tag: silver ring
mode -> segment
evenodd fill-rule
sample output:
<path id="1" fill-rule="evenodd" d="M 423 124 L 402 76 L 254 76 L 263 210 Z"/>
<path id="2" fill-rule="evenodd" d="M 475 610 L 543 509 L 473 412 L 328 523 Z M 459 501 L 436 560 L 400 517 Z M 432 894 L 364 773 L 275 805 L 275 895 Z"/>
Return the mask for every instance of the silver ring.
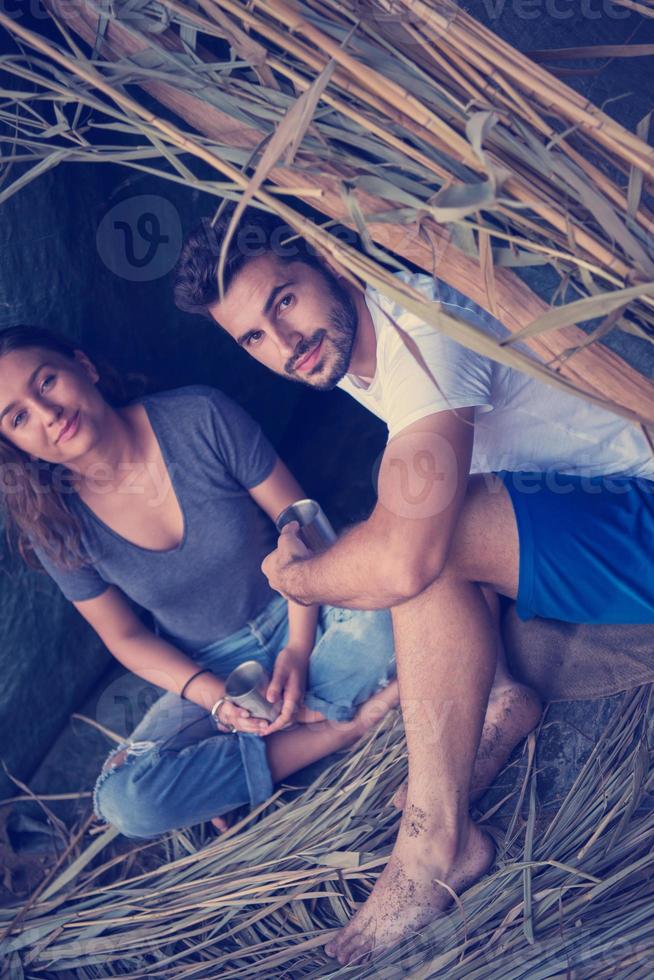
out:
<path id="1" fill-rule="evenodd" d="M 231 725 L 230 728 L 232 734 L 237 733 L 237 728 L 233 725 Z"/>

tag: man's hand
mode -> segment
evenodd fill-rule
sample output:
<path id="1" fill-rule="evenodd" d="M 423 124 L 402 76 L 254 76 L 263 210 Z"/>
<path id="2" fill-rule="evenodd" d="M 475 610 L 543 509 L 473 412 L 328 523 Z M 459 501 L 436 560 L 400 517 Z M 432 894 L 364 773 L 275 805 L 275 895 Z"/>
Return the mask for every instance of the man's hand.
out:
<path id="1" fill-rule="evenodd" d="M 277 549 L 265 558 L 261 567 L 268 580 L 271 587 L 286 598 L 295 598 L 286 591 L 287 585 L 285 574 L 290 566 L 296 562 L 312 557 L 311 553 L 299 536 L 299 523 L 291 522 L 283 528 L 278 541 Z"/>
<path id="2" fill-rule="evenodd" d="M 267 736 L 293 723 L 302 704 L 305 690 L 309 655 L 305 652 L 296 650 L 291 647 L 285 647 L 277 657 L 272 677 L 265 696 L 269 702 L 274 703 L 282 699 L 282 710 L 277 719 L 262 733 Z"/>

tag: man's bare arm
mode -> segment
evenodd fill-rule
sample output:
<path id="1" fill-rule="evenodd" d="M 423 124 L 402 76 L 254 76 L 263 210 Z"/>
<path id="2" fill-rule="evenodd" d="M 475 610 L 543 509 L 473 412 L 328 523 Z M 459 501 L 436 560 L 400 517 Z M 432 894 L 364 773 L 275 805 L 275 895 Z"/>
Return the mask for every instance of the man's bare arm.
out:
<path id="1" fill-rule="evenodd" d="M 393 606 L 418 594 L 439 575 L 444 565 L 465 494 L 472 450 L 474 409 L 439 412 L 410 426 L 389 442 L 383 457 L 378 480 L 378 502 L 370 518 L 346 532 L 327 552 L 312 558 L 304 558 L 293 533 L 282 534 L 276 552 L 266 558 L 262 567 L 274 588 L 302 603 L 322 602 L 353 608 L 372 609 Z"/>

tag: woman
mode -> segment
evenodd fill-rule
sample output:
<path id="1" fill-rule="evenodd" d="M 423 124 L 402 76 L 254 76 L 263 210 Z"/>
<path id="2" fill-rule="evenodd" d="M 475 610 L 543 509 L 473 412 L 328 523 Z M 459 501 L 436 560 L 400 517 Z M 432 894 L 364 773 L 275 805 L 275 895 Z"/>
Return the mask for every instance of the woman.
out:
<path id="1" fill-rule="evenodd" d="M 208 819 L 214 819 L 240 805 L 260 803 L 270 795 L 274 783 L 323 756 L 350 745 L 397 700 L 396 681 L 385 687 L 394 670 L 389 613 L 301 607 L 272 592 L 260 569 L 262 559 L 274 548 L 275 532 L 271 519 L 304 494 L 251 417 L 216 389 L 197 386 L 145 396 L 118 408 L 103 392 L 98 370 L 86 355 L 47 331 L 21 326 L 0 333 L 0 460 L 13 478 L 3 480 L 4 503 L 23 558 L 44 567 L 122 665 L 168 692 L 155 704 L 129 738 L 111 753 L 95 786 L 95 813 L 132 837 L 150 837 Z M 282 703 L 280 716 L 271 725 L 224 700 L 224 679 L 239 662 L 258 659 L 272 675 L 266 698 Z M 134 611 L 132 602 L 151 613 L 155 630 L 149 629 Z"/>

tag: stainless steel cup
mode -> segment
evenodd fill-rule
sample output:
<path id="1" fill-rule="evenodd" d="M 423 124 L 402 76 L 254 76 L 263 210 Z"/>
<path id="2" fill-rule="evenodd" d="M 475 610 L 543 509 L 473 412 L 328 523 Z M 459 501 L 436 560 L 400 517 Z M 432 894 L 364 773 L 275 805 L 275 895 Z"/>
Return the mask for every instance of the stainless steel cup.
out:
<path id="1" fill-rule="evenodd" d="M 336 541 L 336 535 L 328 519 L 320 506 L 314 499 L 304 499 L 287 506 L 276 519 L 276 527 L 279 532 L 288 524 L 294 521 L 298 522 L 300 526 L 300 536 L 307 547 L 314 552 L 323 551 Z"/>
<path id="2" fill-rule="evenodd" d="M 271 677 L 262 665 L 255 660 L 244 662 L 232 671 L 228 676 L 225 683 L 225 697 L 231 702 L 248 710 L 254 717 L 264 719 L 272 723 L 281 712 L 281 703 L 272 704 L 266 700 L 266 693 Z"/>

